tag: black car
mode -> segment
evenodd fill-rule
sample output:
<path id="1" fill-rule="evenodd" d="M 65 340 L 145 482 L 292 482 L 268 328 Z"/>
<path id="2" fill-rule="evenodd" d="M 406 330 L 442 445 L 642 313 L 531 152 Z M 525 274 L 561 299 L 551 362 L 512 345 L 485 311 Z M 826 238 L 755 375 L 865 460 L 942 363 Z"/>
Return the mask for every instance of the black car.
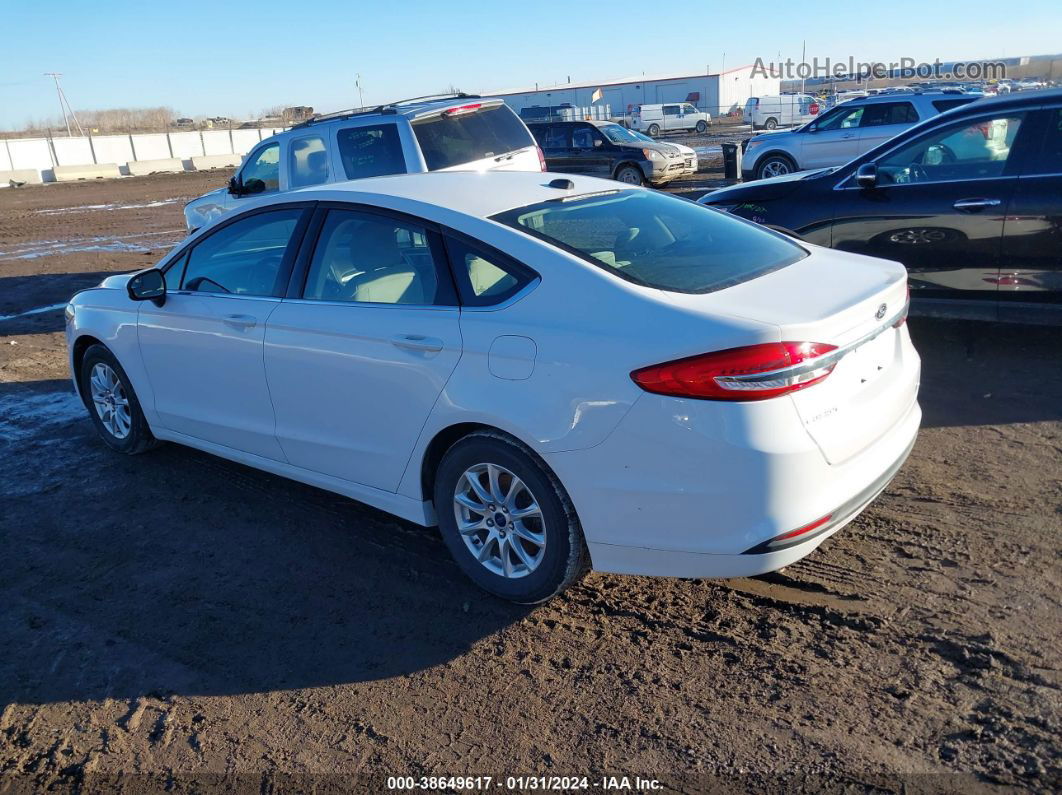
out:
<path id="1" fill-rule="evenodd" d="M 637 137 L 624 127 L 611 122 L 588 120 L 542 124 L 529 123 L 528 127 L 543 151 L 548 170 L 552 172 L 582 174 L 614 179 L 630 184 L 642 185 L 647 183 L 657 186 L 664 184 L 686 172 L 691 165 L 684 154 L 677 147 L 662 143 L 649 142 Z"/>
<path id="2" fill-rule="evenodd" d="M 1035 323 L 1062 323 L 1062 89 L 987 99 L 943 113 L 905 131 L 845 165 L 835 168 L 802 172 L 725 188 L 705 195 L 699 201 L 783 231 L 789 231 L 811 243 L 902 262 L 909 270 L 914 310 L 924 313 Z"/>

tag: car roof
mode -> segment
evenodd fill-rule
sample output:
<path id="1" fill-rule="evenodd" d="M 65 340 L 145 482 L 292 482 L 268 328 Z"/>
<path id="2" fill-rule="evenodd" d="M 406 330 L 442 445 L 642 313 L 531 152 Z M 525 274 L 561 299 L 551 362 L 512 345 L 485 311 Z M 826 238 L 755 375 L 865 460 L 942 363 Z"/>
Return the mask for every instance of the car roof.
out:
<path id="1" fill-rule="evenodd" d="M 400 209 L 394 205 L 409 202 L 452 211 L 474 217 L 485 218 L 503 211 L 544 201 L 595 192 L 637 189 L 608 180 L 571 174 L 509 171 L 434 171 L 367 178 L 300 189 L 274 195 L 257 206 L 288 201 L 308 200 L 376 204 Z M 574 185 L 571 189 L 549 187 L 550 182 L 557 179 L 568 180 Z"/>
<path id="2" fill-rule="evenodd" d="M 469 100 L 474 100 L 479 103 L 504 104 L 502 99 L 495 97 L 483 97 L 471 94 L 456 93 L 441 95 L 431 95 L 401 100 L 369 108 L 358 108 L 317 115 L 277 135 L 284 135 L 291 132 L 319 126 L 330 123 L 336 123 L 355 118 L 362 119 L 375 116 L 397 116 L 414 117 L 421 114 L 469 104 Z"/>

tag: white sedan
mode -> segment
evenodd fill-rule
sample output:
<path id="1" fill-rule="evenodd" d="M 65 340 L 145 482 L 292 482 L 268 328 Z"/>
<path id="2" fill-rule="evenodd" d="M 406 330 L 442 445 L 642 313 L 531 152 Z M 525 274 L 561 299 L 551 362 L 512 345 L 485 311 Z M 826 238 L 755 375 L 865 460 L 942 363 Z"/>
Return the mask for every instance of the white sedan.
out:
<path id="1" fill-rule="evenodd" d="M 908 454 L 919 427 L 919 359 L 908 336 L 905 269 L 896 264 L 811 246 L 681 198 L 587 177 L 526 173 L 446 172 L 375 178 L 272 196 L 197 231 L 149 270 L 110 278 L 74 297 L 67 308 L 67 339 L 74 382 L 107 446 L 137 454 L 165 439 L 354 498 L 422 526 L 436 525 L 462 571 L 492 594 L 527 604 L 550 598 L 591 568 L 612 572 L 689 577 L 735 577 L 772 571 L 804 557 L 859 513 L 886 486 Z"/>

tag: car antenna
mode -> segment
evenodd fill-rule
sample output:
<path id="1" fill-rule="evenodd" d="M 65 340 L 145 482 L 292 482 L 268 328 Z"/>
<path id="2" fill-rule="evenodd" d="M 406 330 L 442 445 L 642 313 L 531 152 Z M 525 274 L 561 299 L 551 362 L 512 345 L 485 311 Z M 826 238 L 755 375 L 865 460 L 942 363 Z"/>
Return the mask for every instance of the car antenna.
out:
<path id="1" fill-rule="evenodd" d="M 570 190 L 574 188 L 574 183 L 571 179 L 558 178 L 552 180 L 548 183 L 548 187 L 564 190 Z"/>

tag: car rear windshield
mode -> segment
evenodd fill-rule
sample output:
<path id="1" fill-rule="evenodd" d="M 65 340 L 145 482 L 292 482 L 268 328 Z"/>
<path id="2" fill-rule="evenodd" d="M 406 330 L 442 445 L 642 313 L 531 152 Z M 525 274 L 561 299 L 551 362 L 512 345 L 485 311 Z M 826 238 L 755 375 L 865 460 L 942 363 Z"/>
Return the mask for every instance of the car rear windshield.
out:
<path id="1" fill-rule="evenodd" d="M 471 112 L 438 115 L 414 122 L 412 126 L 429 170 L 438 170 L 490 157 L 495 157 L 534 145 L 534 141 L 526 128 L 513 111 L 503 104 Z"/>
<path id="2" fill-rule="evenodd" d="M 726 214 L 677 197 L 646 190 L 621 190 L 555 199 L 497 214 L 491 218 L 562 248 L 629 281 L 652 288 L 681 293 L 706 293 L 732 286 L 786 266 L 807 256 L 807 251 L 786 238 Z"/>

